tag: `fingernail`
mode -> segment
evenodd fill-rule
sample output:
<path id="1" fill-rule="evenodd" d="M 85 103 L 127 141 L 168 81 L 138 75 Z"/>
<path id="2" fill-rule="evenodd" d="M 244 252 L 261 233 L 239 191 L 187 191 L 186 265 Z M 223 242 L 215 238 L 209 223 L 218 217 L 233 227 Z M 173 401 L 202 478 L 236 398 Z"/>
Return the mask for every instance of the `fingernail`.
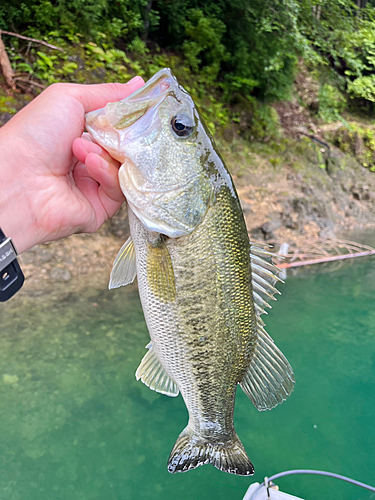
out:
<path id="1" fill-rule="evenodd" d="M 143 79 L 139 76 L 135 76 L 135 77 L 131 79 L 131 80 L 127 82 L 127 85 L 136 83 L 142 80 Z"/>

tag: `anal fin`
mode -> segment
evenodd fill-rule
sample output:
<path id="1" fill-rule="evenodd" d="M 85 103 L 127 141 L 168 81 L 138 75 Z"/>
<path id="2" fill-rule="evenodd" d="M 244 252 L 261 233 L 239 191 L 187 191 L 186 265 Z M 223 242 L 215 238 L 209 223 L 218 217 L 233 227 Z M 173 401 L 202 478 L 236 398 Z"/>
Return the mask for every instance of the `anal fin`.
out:
<path id="1" fill-rule="evenodd" d="M 110 277 L 109 289 L 117 288 L 129 284 L 133 282 L 136 276 L 136 258 L 135 253 L 134 244 L 130 236 L 125 243 L 121 248 L 114 262 Z"/>
<path id="2" fill-rule="evenodd" d="M 135 374 L 137 380 L 140 380 L 151 389 L 157 392 L 173 397 L 177 396 L 180 393 L 177 385 L 170 377 L 165 370 L 152 347 L 151 342 L 145 347 L 149 349 L 143 358 Z"/>

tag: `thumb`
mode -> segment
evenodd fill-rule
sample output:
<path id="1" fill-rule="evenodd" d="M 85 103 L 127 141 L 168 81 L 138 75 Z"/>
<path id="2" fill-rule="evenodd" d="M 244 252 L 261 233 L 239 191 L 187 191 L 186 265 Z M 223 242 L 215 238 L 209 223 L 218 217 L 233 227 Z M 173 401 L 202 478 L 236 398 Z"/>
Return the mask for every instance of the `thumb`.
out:
<path id="1" fill-rule="evenodd" d="M 136 76 L 125 84 L 117 83 L 96 84 L 86 85 L 70 84 L 68 90 L 70 95 L 78 100 L 83 106 L 86 113 L 104 107 L 107 103 L 122 100 L 144 85 L 144 81 L 140 76 Z"/>

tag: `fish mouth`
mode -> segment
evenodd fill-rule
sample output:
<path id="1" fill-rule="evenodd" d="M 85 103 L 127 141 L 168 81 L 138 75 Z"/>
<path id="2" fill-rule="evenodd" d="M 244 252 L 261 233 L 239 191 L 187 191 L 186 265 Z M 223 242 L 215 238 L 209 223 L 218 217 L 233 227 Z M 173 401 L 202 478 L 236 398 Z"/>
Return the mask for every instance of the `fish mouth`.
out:
<path id="1" fill-rule="evenodd" d="M 165 68 L 154 75 L 146 84 L 124 99 L 120 101 L 108 103 L 104 108 L 90 112 L 86 114 L 86 125 L 88 130 L 95 133 L 95 130 L 112 127 L 119 131 L 128 128 L 145 115 L 148 110 L 152 108 L 158 108 L 165 100 L 169 96 L 173 96 L 178 102 L 180 100 L 176 92 L 179 85 L 176 79 L 170 69 Z"/>
<path id="2" fill-rule="evenodd" d="M 124 99 L 120 101 L 108 103 L 104 108 L 87 113 L 85 118 L 86 129 L 97 143 L 107 150 L 112 157 L 122 163 L 125 161 L 128 142 L 150 133 L 150 141 L 154 140 L 161 131 L 160 121 L 156 119 L 160 112 L 160 108 L 168 97 L 173 97 L 176 101 L 181 102 L 181 92 L 186 93 L 178 83 L 170 69 L 165 68 L 154 75 L 146 84 Z"/>

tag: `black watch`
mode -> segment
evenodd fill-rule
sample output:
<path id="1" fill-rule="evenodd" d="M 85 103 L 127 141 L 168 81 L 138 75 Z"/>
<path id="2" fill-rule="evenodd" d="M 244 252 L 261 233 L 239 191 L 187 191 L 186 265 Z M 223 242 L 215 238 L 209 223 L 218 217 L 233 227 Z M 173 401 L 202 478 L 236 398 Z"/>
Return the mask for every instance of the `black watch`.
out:
<path id="1" fill-rule="evenodd" d="M 0 303 L 9 300 L 22 286 L 25 280 L 24 275 L 17 260 L 17 252 L 10 238 L 7 238 L 4 234 L 0 228 Z"/>

